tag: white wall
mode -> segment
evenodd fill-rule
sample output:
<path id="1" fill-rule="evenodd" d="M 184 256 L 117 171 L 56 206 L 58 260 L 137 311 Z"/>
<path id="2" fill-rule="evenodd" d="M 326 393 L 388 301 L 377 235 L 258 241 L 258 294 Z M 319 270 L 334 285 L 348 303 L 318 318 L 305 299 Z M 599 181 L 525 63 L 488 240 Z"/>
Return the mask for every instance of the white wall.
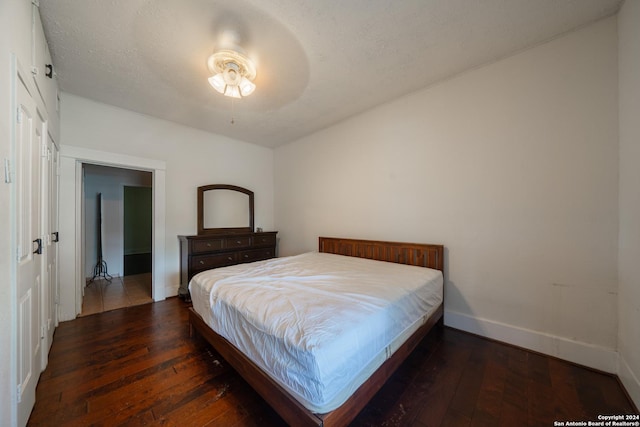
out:
<path id="1" fill-rule="evenodd" d="M 166 162 L 165 270 L 162 280 L 175 296 L 179 282 L 179 247 L 177 234 L 196 234 L 196 190 L 198 186 L 216 183 L 224 183 L 242 186 L 255 192 L 255 226 L 273 230 L 273 150 L 197 130 L 173 123 L 99 103 L 63 92 L 61 102 L 61 141 L 63 149 L 76 147 Z M 67 170 L 74 170 L 66 165 L 63 157 L 61 164 L 61 222 L 72 216 L 68 211 L 76 207 L 62 201 L 69 195 L 73 178 L 65 175 Z M 70 242 L 61 239 L 61 252 L 66 251 Z M 62 295 L 73 295 L 73 290 L 61 289 Z M 62 282 L 61 287 L 68 287 L 74 284 Z M 70 301 L 62 301 L 68 306 Z M 69 267 L 61 264 L 61 268 Z"/>
<path id="2" fill-rule="evenodd" d="M 85 276 L 90 279 L 93 275 L 97 260 L 96 232 L 97 228 L 97 194 L 101 193 L 103 197 L 103 259 L 107 264 L 109 274 L 113 276 L 124 276 L 124 186 L 152 187 L 152 173 L 120 168 L 114 168 L 87 164 L 84 168 L 85 178 L 84 190 L 85 206 Z"/>
<path id="3" fill-rule="evenodd" d="M 640 177 L 640 27 L 640 2 L 633 0 L 627 0 L 619 13 L 619 111 L 620 133 L 620 184 L 619 207 L 620 212 L 619 249 L 619 332 L 618 337 L 620 357 L 619 377 L 639 408 L 640 406 L 640 264 Z"/>
<path id="4" fill-rule="evenodd" d="M 446 245 L 445 323 L 457 327 L 612 372 L 616 371 L 617 321 L 618 140 L 617 105 L 617 25 L 614 17 L 376 108 L 323 131 L 275 150 L 276 226 L 280 231 L 280 254 L 286 255 L 316 248 L 318 235 L 439 243 Z"/>

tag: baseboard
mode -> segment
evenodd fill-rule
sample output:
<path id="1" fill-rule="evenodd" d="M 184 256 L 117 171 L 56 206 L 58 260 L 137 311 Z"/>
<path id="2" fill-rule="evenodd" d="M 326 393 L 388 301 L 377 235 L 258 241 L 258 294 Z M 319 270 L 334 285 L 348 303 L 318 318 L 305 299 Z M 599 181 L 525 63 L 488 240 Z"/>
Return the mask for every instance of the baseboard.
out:
<path id="1" fill-rule="evenodd" d="M 619 357 L 619 363 L 618 376 L 620 380 L 627 392 L 630 398 L 636 406 L 637 411 L 640 407 L 640 381 L 626 361 L 621 354 Z"/>
<path id="2" fill-rule="evenodd" d="M 614 374 L 618 374 L 618 353 L 613 349 L 572 340 L 562 337 L 510 325 L 486 319 L 479 318 L 453 311 L 445 311 L 444 320 L 445 325 L 468 332 L 531 350 L 598 370 Z"/>

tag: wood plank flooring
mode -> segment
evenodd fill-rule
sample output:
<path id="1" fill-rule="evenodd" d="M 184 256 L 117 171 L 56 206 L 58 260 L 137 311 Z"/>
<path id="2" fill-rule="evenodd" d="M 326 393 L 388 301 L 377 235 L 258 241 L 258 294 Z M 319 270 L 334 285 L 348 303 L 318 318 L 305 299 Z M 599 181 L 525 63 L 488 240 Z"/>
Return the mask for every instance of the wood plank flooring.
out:
<path id="1" fill-rule="evenodd" d="M 189 338 L 186 305 L 176 297 L 162 302 L 126 308 L 93 315 L 62 323 L 56 331 L 47 369 L 42 373 L 37 390 L 36 404 L 29 421 L 30 426 L 149 425 L 185 426 L 280 426 L 285 423 L 203 340 Z M 599 414 L 633 414 L 635 409 L 614 377 L 448 328 L 431 332 L 355 420 L 353 426 L 523 426 L 552 426 L 555 421 L 596 420 Z"/>
<path id="2" fill-rule="evenodd" d="M 114 276 L 110 282 L 101 278 L 87 284 L 84 291 L 82 310 L 80 316 L 85 316 L 130 306 L 152 303 L 152 278 L 151 273 L 143 273 L 143 274 L 124 276 Z"/>

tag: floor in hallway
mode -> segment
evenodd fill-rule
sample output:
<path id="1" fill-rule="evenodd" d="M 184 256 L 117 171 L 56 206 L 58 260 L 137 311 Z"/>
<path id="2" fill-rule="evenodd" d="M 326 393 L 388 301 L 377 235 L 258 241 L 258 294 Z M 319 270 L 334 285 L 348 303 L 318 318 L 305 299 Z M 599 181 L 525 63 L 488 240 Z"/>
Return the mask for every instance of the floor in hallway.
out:
<path id="1" fill-rule="evenodd" d="M 121 277 L 116 276 L 109 282 L 103 279 L 98 279 L 88 284 L 85 288 L 82 310 L 80 317 L 112 310 L 120 308 L 144 304 L 152 303 L 151 280 L 151 273 L 133 275 Z"/>

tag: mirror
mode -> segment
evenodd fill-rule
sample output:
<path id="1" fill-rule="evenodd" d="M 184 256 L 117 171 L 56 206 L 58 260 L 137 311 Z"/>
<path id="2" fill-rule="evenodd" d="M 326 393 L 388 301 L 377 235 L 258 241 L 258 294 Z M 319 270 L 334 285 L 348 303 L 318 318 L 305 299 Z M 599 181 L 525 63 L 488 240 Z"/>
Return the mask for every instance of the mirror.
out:
<path id="1" fill-rule="evenodd" d="M 215 184 L 198 187 L 198 235 L 219 233 L 252 232 L 254 228 L 254 193 L 246 188 L 224 184 Z"/>

